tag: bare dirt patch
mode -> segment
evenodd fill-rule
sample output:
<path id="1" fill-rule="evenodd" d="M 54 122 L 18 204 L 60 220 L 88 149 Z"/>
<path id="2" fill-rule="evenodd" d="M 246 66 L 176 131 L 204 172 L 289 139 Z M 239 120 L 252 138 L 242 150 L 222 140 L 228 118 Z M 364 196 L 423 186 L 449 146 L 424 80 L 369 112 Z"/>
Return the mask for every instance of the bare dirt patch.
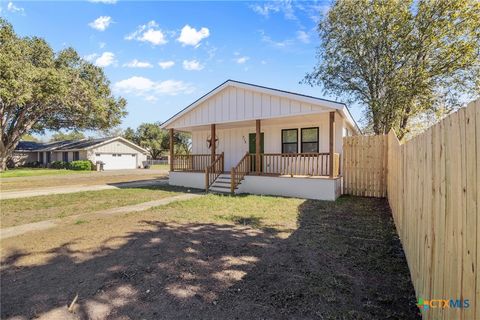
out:
<path id="1" fill-rule="evenodd" d="M 403 252 L 395 232 L 386 200 L 346 197 L 334 203 L 265 197 L 244 197 L 244 212 L 232 214 L 223 209 L 243 197 L 208 196 L 162 207 L 144 212 L 91 220 L 51 230 L 34 233 L 27 237 L 18 237 L 2 242 L 1 318 L 25 317 L 88 319 L 391 319 L 419 319 L 415 298 Z M 224 223 L 173 221 L 179 207 L 188 211 L 197 201 L 199 210 L 207 203 L 217 201 L 220 211 L 213 205 L 209 208 L 211 221 L 231 217 Z M 259 213 L 263 201 L 277 214 L 277 227 L 269 226 L 273 218 Z M 296 224 L 286 239 L 283 235 L 291 226 L 290 218 L 281 219 L 289 212 Z M 79 298 L 73 313 L 68 313 L 67 306 L 78 293 Z M 275 198 L 276 206 L 269 203 Z"/>

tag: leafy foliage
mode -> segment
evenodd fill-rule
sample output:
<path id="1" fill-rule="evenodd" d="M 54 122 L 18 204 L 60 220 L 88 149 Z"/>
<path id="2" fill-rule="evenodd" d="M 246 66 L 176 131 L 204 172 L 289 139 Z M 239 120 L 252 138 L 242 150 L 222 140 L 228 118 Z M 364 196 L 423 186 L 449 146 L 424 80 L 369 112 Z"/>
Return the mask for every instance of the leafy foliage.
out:
<path id="1" fill-rule="evenodd" d="M 93 170 L 95 166 L 94 165 L 90 160 L 78 160 L 70 162 L 69 161 L 67 168 L 68 169 L 72 170 L 85 171 Z"/>
<path id="2" fill-rule="evenodd" d="M 97 130 L 105 129 L 118 125 L 122 117 L 126 114 L 125 109 L 126 101 L 122 98 L 116 98 L 112 95 L 109 82 L 100 68 L 82 59 L 73 48 L 67 48 L 55 53 L 45 40 L 35 37 L 20 37 L 16 35 L 11 25 L 4 19 L 0 17 L 0 112 L 1 116 L 0 131 L 0 151 L 1 169 L 5 168 L 6 159 L 10 157 L 19 141 L 23 135 L 33 133 L 41 133 L 45 130 L 73 129 L 82 130 L 86 129 Z"/>
<path id="3" fill-rule="evenodd" d="M 69 164 L 67 163 L 69 162 L 59 161 L 54 161 L 50 163 L 50 168 L 57 169 L 67 169 Z"/>
<path id="4" fill-rule="evenodd" d="M 124 131 L 123 137 L 139 145 L 148 150 L 152 159 L 156 159 L 169 150 L 169 132 L 160 128 L 161 123 L 143 123 L 135 130 L 128 128 Z M 181 154 L 185 154 L 189 152 L 190 148 L 190 136 L 184 133 L 176 132 L 174 137 L 174 141 L 176 149 L 175 152 Z"/>
<path id="5" fill-rule="evenodd" d="M 57 132 L 52 135 L 51 141 L 55 141 L 74 140 L 81 140 L 86 138 L 84 134 L 82 132 L 76 131 L 75 130 L 68 133 L 60 132 L 62 131 Z"/>
<path id="6" fill-rule="evenodd" d="M 472 99 L 480 95 L 480 2 L 473 0 L 458 1 L 398 0 L 375 1 L 363 0 L 337 0 L 318 26 L 321 43 L 317 54 L 319 62 L 312 72 L 306 75 L 304 81 L 312 85 L 322 85 L 325 91 L 339 96 L 343 95 L 362 104 L 366 111 L 367 127 L 377 134 L 387 132 L 393 128 L 401 138 L 409 131 L 412 119 L 427 112 L 432 116 L 440 116 L 459 106 L 468 99 Z"/>

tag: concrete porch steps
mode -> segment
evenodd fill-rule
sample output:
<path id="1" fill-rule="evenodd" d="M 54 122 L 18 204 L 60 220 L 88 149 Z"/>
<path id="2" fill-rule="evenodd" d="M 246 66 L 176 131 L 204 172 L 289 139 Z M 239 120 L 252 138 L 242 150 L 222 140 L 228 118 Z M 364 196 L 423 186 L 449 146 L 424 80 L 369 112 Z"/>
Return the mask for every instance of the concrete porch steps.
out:
<path id="1" fill-rule="evenodd" d="M 209 189 L 209 192 L 217 193 L 222 194 L 230 194 L 231 189 L 231 178 L 230 174 L 226 173 L 222 174 L 217 178 Z"/>

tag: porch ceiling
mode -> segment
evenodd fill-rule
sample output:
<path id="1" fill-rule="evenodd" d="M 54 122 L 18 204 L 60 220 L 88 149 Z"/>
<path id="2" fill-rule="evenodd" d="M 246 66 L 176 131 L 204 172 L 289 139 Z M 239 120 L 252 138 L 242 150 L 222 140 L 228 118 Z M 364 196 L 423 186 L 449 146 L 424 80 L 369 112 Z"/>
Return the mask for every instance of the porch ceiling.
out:
<path id="1" fill-rule="evenodd" d="M 303 114 L 294 116 L 289 115 L 287 116 L 281 116 L 264 119 L 260 119 L 262 126 L 279 125 L 288 125 L 293 123 L 291 122 L 301 122 L 305 121 L 312 120 L 312 118 L 317 116 L 319 121 L 323 118 L 324 122 L 328 118 L 325 118 L 331 110 L 321 110 L 323 111 L 318 111 L 307 114 Z M 250 120 L 236 121 L 216 123 L 216 130 L 246 127 L 255 127 L 255 123 L 256 119 L 248 119 Z M 189 132 L 193 131 L 210 130 L 210 124 L 203 125 L 195 126 L 190 126 L 179 128 L 175 128 L 176 131 Z"/>

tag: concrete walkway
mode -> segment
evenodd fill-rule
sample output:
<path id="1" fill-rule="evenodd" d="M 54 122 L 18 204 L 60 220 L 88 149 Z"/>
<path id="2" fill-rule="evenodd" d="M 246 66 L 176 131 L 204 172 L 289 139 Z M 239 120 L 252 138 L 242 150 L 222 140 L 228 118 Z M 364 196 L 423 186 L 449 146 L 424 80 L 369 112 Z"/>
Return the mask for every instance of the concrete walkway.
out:
<path id="1" fill-rule="evenodd" d="M 115 208 L 90 213 L 87 215 L 111 215 L 132 212 L 144 211 L 153 207 L 164 205 L 177 201 L 187 200 L 202 196 L 202 194 L 181 194 L 178 195 L 158 200 L 151 201 Z M 0 229 L 0 240 L 24 234 L 28 232 L 49 229 L 59 225 L 62 219 L 53 219 L 39 222 L 26 224 L 2 229 Z M 68 219 L 75 219 L 81 217 L 82 215 L 67 216 Z"/>
<path id="2" fill-rule="evenodd" d="M 82 185 L 62 186 L 33 189 L 28 190 L 14 191 L 0 192 L 0 200 L 29 197 L 49 195 L 56 194 L 62 194 L 79 192 L 90 191 L 95 191 L 113 189 L 127 188 L 132 187 L 144 187 L 165 185 L 168 184 L 168 180 L 152 180 L 136 181 L 121 183 L 104 184 L 96 185 L 87 185 L 89 186 Z"/>

